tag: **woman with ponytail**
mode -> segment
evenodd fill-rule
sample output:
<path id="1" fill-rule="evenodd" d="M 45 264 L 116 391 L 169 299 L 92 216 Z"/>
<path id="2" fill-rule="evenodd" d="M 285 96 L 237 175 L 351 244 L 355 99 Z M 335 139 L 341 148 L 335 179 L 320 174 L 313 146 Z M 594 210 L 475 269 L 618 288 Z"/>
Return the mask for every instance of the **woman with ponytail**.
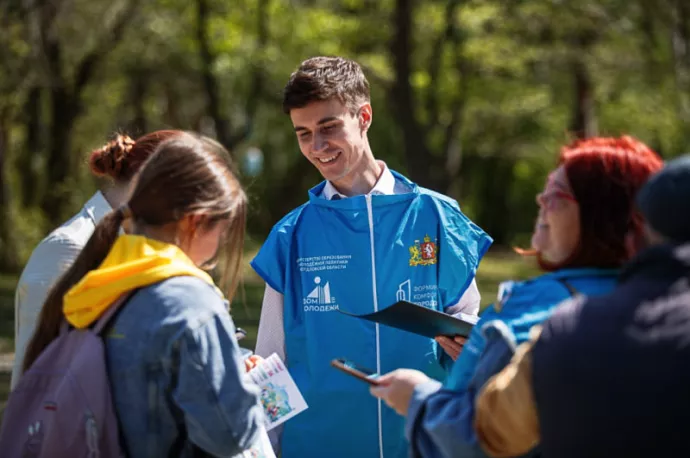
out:
<path id="1" fill-rule="evenodd" d="M 92 174 L 102 180 L 100 188 L 86 203 L 78 213 L 43 239 L 34 250 L 21 275 L 15 295 L 15 359 L 12 376 L 12 389 L 16 386 L 22 371 L 25 348 L 34 332 L 39 313 L 50 289 L 57 280 L 72 264 L 93 232 L 96 225 L 109 211 L 120 206 L 130 191 L 132 180 L 136 173 L 161 142 L 181 134 L 179 130 L 160 130 L 143 136 L 135 141 L 125 135 L 118 135 L 103 147 L 90 152 L 89 164 Z"/>
<path id="2" fill-rule="evenodd" d="M 234 456 L 255 445 L 263 431 L 264 414 L 258 402 L 258 388 L 246 379 L 234 328 L 225 297 L 232 299 L 240 274 L 246 211 L 246 195 L 231 170 L 227 152 L 215 143 L 186 133 L 163 142 L 140 170 L 130 198 L 102 219 L 77 259 L 50 292 L 42 310 L 36 332 L 27 349 L 24 367 L 27 371 L 41 353 L 56 337 L 63 322 L 79 329 L 92 326 L 118 298 L 125 298 L 105 336 L 106 360 L 114 407 L 119 420 L 122 444 L 130 457 L 187 456 Z M 223 293 L 205 270 L 215 267 L 218 258 L 223 260 Z M 132 229 L 127 235 L 120 232 L 124 222 Z"/>

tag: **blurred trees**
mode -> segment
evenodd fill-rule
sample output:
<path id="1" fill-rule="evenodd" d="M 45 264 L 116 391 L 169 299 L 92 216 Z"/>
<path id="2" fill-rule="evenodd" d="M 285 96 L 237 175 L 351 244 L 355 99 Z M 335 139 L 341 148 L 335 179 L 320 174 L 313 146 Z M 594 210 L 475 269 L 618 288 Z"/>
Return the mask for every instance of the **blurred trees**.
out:
<path id="1" fill-rule="evenodd" d="M 305 201 L 307 189 L 319 181 L 318 174 L 300 155 L 288 118 L 281 112 L 281 90 L 290 73 L 308 56 L 340 54 L 360 61 L 370 79 L 375 117 L 370 136 L 375 154 L 422 185 L 456 196 L 467 213 L 502 244 L 524 244 L 535 214 L 534 196 L 563 144 L 578 136 L 634 134 L 668 157 L 685 152 L 690 140 L 690 6 L 686 0 L 321 0 L 150 0 L 5 0 L 0 7 L 0 267 L 19 267 L 35 242 L 51 228 L 78 209 L 96 187 L 85 166 L 88 151 L 100 146 L 113 131 L 125 131 L 134 136 L 159 128 L 193 129 L 215 137 L 228 146 L 241 166 L 248 150 L 260 150 L 264 157 L 262 173 L 243 177 L 251 199 L 250 232 L 258 241 L 287 210 Z"/>

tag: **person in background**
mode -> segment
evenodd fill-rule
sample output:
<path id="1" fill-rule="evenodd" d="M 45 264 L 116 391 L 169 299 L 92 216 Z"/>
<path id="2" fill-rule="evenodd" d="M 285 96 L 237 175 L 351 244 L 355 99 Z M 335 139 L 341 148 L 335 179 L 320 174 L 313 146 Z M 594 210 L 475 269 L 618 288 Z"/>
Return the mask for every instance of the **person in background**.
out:
<path id="1" fill-rule="evenodd" d="M 110 142 L 103 147 L 90 153 L 89 163 L 92 174 L 103 179 L 100 189 L 88 200 L 80 211 L 65 223 L 54 230 L 36 246 L 21 274 L 15 294 L 15 357 L 10 387 L 15 387 L 22 372 L 25 348 L 33 334 L 40 311 L 50 289 L 61 275 L 70 267 L 93 232 L 96 225 L 109 211 L 120 206 L 125 200 L 130 191 L 132 179 L 144 162 L 154 151 L 161 142 L 181 134 L 180 130 L 160 130 L 143 136 L 135 141 L 125 135 L 118 135 Z"/>
<path id="2" fill-rule="evenodd" d="M 420 187 L 375 159 L 367 137 L 373 118 L 368 81 L 357 62 L 338 57 L 314 57 L 303 62 L 290 78 L 284 92 L 283 109 L 291 118 L 301 152 L 326 180 L 309 191 L 309 201 L 293 211 L 276 224 L 251 265 L 267 283 L 259 326 L 256 353 L 264 358 L 276 352 L 284 360 L 310 408 L 284 424 L 280 445 L 274 435 L 274 443 L 284 458 L 313 456 L 374 458 L 408 456 L 402 420 L 368 395 L 365 384 L 329 367 L 333 358 L 346 358 L 380 373 L 409 365 L 441 380 L 452 361 L 434 340 L 340 314 L 338 310 L 364 314 L 382 309 L 403 298 L 445 313 L 477 314 L 480 299 L 474 279 L 479 262 L 492 240 L 463 214 L 455 200 Z M 452 353 L 451 342 L 445 342 Z"/>
<path id="3" fill-rule="evenodd" d="M 646 221 L 645 236 L 648 247 L 624 267 L 615 290 L 603 296 L 574 298 L 560 306 L 549 320 L 534 329 L 532 339 L 519 347 L 509 365 L 487 383 L 477 398 L 476 429 L 480 444 L 490 456 L 504 457 L 521 455 L 538 443 L 543 457 L 613 457 L 690 456 L 690 443 L 687 439 L 687 426 L 690 422 L 690 277 L 690 154 L 672 161 L 640 191 L 637 202 Z"/>
<path id="4" fill-rule="evenodd" d="M 107 369 L 124 448 L 130 457 L 195 456 L 202 454 L 220 457 L 236 456 L 254 445 L 264 430 L 265 417 L 258 400 L 259 388 L 246 377 L 226 299 L 205 269 L 213 268 L 222 252 L 226 294 L 231 301 L 239 279 L 246 218 L 246 197 L 229 164 L 229 155 L 216 144 L 184 133 L 161 143 L 139 173 L 130 198 L 102 218 L 77 259 L 51 290 L 42 309 L 36 331 L 27 348 L 24 369 L 28 370 L 44 349 L 55 339 L 64 320 L 77 329 L 89 327 L 120 297 L 126 297 L 105 338 Z M 121 227 L 126 221 L 131 227 L 131 234 L 121 234 Z"/>
<path id="5" fill-rule="evenodd" d="M 502 283 L 497 302 L 484 312 L 472 331 L 444 387 L 418 371 L 401 370 L 380 377 L 381 386 L 371 390 L 374 395 L 383 399 L 400 414 L 407 417 L 406 430 L 416 455 L 426 457 L 464 457 L 482 453 L 477 443 L 473 428 L 475 395 L 484 382 L 510 359 L 486 348 L 487 334 L 512 335 L 517 344 L 527 340 L 530 328 L 544 321 L 559 303 L 573 295 L 593 295 L 607 293 L 614 288 L 619 269 L 636 251 L 642 238 L 642 217 L 635 209 L 634 197 L 651 175 L 662 167 L 662 161 L 650 148 L 632 137 L 625 136 L 620 138 L 594 138 L 577 141 L 563 148 L 558 165 L 550 174 L 543 191 L 536 199 L 539 210 L 532 238 L 532 247 L 543 274 L 525 281 Z"/>

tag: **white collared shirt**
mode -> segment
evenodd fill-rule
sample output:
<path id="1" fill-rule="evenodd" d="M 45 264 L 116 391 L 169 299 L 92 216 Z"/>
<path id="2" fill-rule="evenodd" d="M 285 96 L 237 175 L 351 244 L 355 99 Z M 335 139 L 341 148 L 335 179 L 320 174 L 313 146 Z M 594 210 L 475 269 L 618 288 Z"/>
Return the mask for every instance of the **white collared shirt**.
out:
<path id="1" fill-rule="evenodd" d="M 35 247 L 20 277 L 15 295 L 15 356 L 10 387 L 15 388 L 21 374 L 25 351 L 37 325 L 39 315 L 50 289 L 57 280 L 73 263 L 91 236 L 97 224 L 112 208 L 99 190 L 90 198 L 79 212 L 62 225 L 54 230 Z"/>
<path id="2" fill-rule="evenodd" d="M 390 195 L 407 193 L 412 191 L 403 183 L 396 180 L 386 163 L 378 159 L 377 162 L 383 169 L 381 174 L 375 185 L 367 195 Z M 327 181 L 320 196 L 327 200 L 332 200 L 336 195 L 340 198 L 346 198 L 348 197 L 340 193 L 330 181 Z"/>

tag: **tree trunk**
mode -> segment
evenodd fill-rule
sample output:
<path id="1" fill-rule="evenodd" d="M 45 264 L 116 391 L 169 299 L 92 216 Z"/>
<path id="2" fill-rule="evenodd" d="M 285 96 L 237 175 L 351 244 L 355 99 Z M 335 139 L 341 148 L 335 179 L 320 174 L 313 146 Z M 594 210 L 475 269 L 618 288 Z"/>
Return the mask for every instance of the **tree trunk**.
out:
<path id="1" fill-rule="evenodd" d="M 9 121 L 7 113 L 0 113 L 0 268 L 4 271 L 13 271 L 18 267 L 18 263 L 14 229 L 12 222 L 11 188 L 7 180 L 7 169 L 9 161 L 8 149 L 10 142 L 9 138 L 10 132 Z"/>
<path id="2" fill-rule="evenodd" d="M 510 225 L 510 217 L 509 198 L 514 178 L 514 172 L 515 158 L 511 155 L 502 155 L 500 156 L 492 156 L 479 161 L 480 170 L 485 170 L 481 188 L 481 205 L 478 206 L 476 222 L 494 239 L 494 244 L 498 246 L 504 246 L 509 243 Z"/>
<path id="3" fill-rule="evenodd" d="M 215 55 L 212 50 L 208 34 L 210 10 L 208 0 L 196 0 L 197 14 L 197 38 L 202 67 L 202 78 L 207 100 L 208 112 L 214 123 L 216 136 L 219 142 L 229 149 L 232 149 L 231 131 L 228 119 L 224 116 L 222 111 L 218 83 L 213 71 L 213 67 L 215 62 Z"/>
<path id="4" fill-rule="evenodd" d="M 437 188 L 431 173 L 431 153 L 425 141 L 427 132 L 415 116 L 416 106 L 413 90 L 410 84 L 410 78 L 412 71 L 410 58 L 412 53 L 411 34 L 414 5 L 414 0 L 396 0 L 394 19 L 395 30 L 391 48 L 395 78 L 389 94 L 389 97 L 403 137 L 403 147 L 410 177 L 414 181 L 420 185 L 431 188 Z"/>
<path id="5" fill-rule="evenodd" d="M 46 165 L 47 171 L 47 182 L 51 187 L 51 191 L 44 196 L 44 210 L 50 222 L 54 226 L 59 224 L 64 216 L 65 208 L 69 194 L 68 189 L 69 184 L 67 180 L 70 174 L 72 163 L 71 144 L 73 130 L 78 110 L 75 100 L 64 87 L 54 87 L 51 93 L 51 114 L 52 122 L 50 128 L 50 136 L 51 142 L 48 151 Z"/>
<path id="6" fill-rule="evenodd" d="M 598 130 L 595 109 L 595 102 L 593 82 L 585 63 L 578 56 L 572 66 L 574 89 L 574 105 L 573 116 L 571 124 L 571 133 L 579 138 L 587 138 L 596 136 Z"/>
<path id="7" fill-rule="evenodd" d="M 146 69 L 136 68 L 129 72 L 129 83 L 130 81 L 129 95 L 130 105 L 134 111 L 132 119 L 127 124 L 127 132 L 132 138 L 136 138 L 142 136 L 148 131 L 147 126 L 147 118 L 145 105 L 147 92 L 149 83 L 149 74 Z"/>
<path id="8" fill-rule="evenodd" d="M 20 184 L 21 190 L 21 198 L 24 207 L 31 207 L 37 205 L 41 202 L 43 187 L 41 184 L 45 181 L 37 173 L 36 166 L 36 162 L 43 153 L 43 131 L 42 100 L 43 88 L 34 85 L 29 91 L 26 100 L 24 112 L 26 127 L 25 143 L 26 147 L 25 154 L 20 155 L 16 161 L 19 174 L 23 177 Z"/>

